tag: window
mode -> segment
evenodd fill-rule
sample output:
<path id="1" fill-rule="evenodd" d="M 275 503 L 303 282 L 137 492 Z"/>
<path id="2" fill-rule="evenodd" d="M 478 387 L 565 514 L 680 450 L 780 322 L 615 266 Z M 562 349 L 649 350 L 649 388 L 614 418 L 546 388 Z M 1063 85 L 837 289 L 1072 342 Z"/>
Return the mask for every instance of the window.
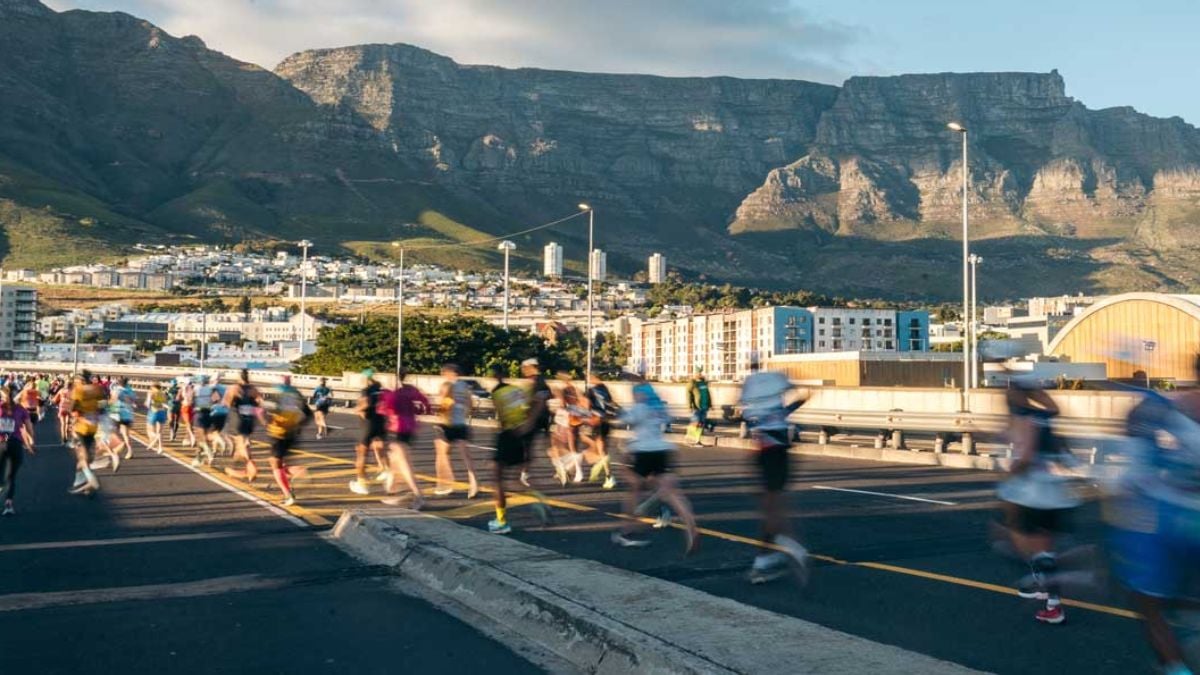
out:
<path id="1" fill-rule="evenodd" d="M 890 350 L 894 348 L 893 346 L 893 342 L 891 340 L 887 340 L 889 341 L 886 341 L 886 349 Z"/>
<path id="2" fill-rule="evenodd" d="M 819 334 L 820 336 L 824 336 L 825 334 L 825 329 L 819 329 Z"/>
<path id="3" fill-rule="evenodd" d="M 818 322 L 820 324 L 825 324 L 825 317 L 819 317 Z"/>
<path id="4" fill-rule="evenodd" d="M 863 326 L 867 326 L 871 325 L 871 319 L 869 318 L 864 318 L 862 324 Z"/>
<path id="5" fill-rule="evenodd" d="M 891 326 L 892 324 L 892 319 L 888 318 L 883 320 L 885 326 Z"/>
<path id="6" fill-rule="evenodd" d="M 849 318 L 849 323 L 850 325 L 854 325 L 856 321 L 857 320 L 853 317 Z"/>
<path id="7" fill-rule="evenodd" d="M 825 341 L 821 340 L 823 341 L 819 341 L 819 347 L 825 348 Z"/>

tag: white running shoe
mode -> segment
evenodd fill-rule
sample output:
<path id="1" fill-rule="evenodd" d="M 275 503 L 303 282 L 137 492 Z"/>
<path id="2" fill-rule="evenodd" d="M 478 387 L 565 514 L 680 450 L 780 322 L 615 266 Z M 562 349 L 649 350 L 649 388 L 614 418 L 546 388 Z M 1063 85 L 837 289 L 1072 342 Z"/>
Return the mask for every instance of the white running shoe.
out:
<path id="1" fill-rule="evenodd" d="M 671 525 L 673 518 L 673 514 L 671 510 L 665 506 L 663 506 L 660 511 L 659 515 L 653 525 L 653 529 L 663 529 L 668 527 Z"/>
<path id="2" fill-rule="evenodd" d="M 75 474 L 75 479 L 73 483 L 72 488 L 77 488 L 85 484 L 87 480 L 84 472 L 77 470 Z"/>
<path id="3" fill-rule="evenodd" d="M 786 555 L 791 558 L 796 574 L 801 585 L 807 584 L 809 576 L 811 559 L 807 549 L 798 542 L 790 537 L 783 535 L 777 535 L 774 540 L 776 544 L 785 549 Z"/>
<path id="4" fill-rule="evenodd" d="M 7 516 L 15 515 L 15 510 L 12 502 L 10 500 L 5 503 L 3 511 L 0 515 Z"/>
<path id="5" fill-rule="evenodd" d="M 626 548 L 641 548 L 650 545 L 650 541 L 631 537 L 617 531 L 612 534 L 611 541 L 617 545 Z"/>
<path id="6" fill-rule="evenodd" d="M 111 467 L 112 460 L 110 455 L 104 455 L 93 460 L 93 461 L 88 467 L 95 470 Z"/>
<path id="7" fill-rule="evenodd" d="M 506 522 L 501 522 L 495 519 L 488 522 L 488 532 L 495 534 L 508 534 L 512 532 L 511 526 Z"/>
<path id="8" fill-rule="evenodd" d="M 289 507 L 295 505 L 296 501 L 293 495 L 289 494 L 285 498 L 282 502 L 282 506 Z"/>
<path id="9" fill-rule="evenodd" d="M 615 488 L 617 484 L 614 477 L 610 475 L 606 479 L 602 485 L 602 488 L 606 490 L 610 490 Z"/>
<path id="10" fill-rule="evenodd" d="M 376 482 L 384 482 L 388 481 L 391 475 L 392 475 L 390 471 L 385 470 L 378 473 L 375 478 Z"/>
<path id="11" fill-rule="evenodd" d="M 450 496 L 453 492 L 453 488 L 439 488 L 434 490 L 433 495 L 440 497 Z"/>
<path id="12" fill-rule="evenodd" d="M 522 485 L 526 487 L 530 487 L 527 471 L 523 469 L 520 473 L 519 480 Z"/>
<path id="13" fill-rule="evenodd" d="M 191 468 L 199 468 L 203 465 L 203 461 L 200 456 L 196 456 L 190 464 Z"/>
<path id="14" fill-rule="evenodd" d="M 365 481 L 356 479 L 349 482 L 349 490 L 353 493 L 359 495 L 369 495 L 370 491 L 369 487 Z"/>
<path id="15" fill-rule="evenodd" d="M 381 499 L 381 503 L 385 505 L 397 507 L 402 505 L 403 499 L 399 495 L 389 494 Z"/>
<path id="16" fill-rule="evenodd" d="M 128 448 L 124 456 L 125 461 L 126 460 L 131 460 L 133 456 L 133 452 L 131 447 L 129 448 Z"/>

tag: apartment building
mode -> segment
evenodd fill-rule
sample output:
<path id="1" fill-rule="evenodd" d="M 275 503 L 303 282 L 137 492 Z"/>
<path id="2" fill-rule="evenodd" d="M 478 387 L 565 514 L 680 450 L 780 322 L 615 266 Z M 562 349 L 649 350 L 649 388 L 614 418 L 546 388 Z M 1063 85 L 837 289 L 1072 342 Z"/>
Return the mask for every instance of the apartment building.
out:
<path id="1" fill-rule="evenodd" d="M 562 246 L 554 242 L 550 242 L 543 248 L 543 274 L 547 277 L 561 277 L 563 272 L 563 250 Z"/>
<path id="2" fill-rule="evenodd" d="M 659 253 L 653 253 L 648 260 L 648 283 L 655 284 L 663 283 L 666 279 L 666 257 Z"/>
<path id="3" fill-rule="evenodd" d="M 34 360 L 37 356 L 37 290 L 32 287 L 5 283 L 0 288 L 0 359 Z"/>
<path id="4" fill-rule="evenodd" d="M 762 362 L 783 355 L 844 351 L 928 351 L 928 314 L 921 312 L 778 306 L 657 320 L 630 319 L 631 350 L 630 366 L 644 369 L 648 378 L 661 381 L 683 380 L 701 369 L 712 380 L 739 381 L 749 373 L 751 355 L 756 353 Z"/>
<path id="5" fill-rule="evenodd" d="M 600 249 L 593 249 L 591 256 L 590 268 L 592 276 L 595 281 L 605 281 L 607 274 L 607 253 Z"/>

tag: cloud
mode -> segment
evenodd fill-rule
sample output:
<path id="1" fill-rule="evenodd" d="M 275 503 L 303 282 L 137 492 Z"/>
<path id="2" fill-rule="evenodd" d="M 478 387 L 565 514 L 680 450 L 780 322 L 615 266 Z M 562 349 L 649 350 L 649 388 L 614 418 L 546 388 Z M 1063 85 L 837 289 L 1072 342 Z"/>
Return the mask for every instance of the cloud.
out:
<path id="1" fill-rule="evenodd" d="M 839 83 L 847 74 L 870 67 L 853 61 L 852 48 L 866 37 L 864 29 L 819 19 L 792 0 L 454 0 L 146 0 L 48 0 L 54 9 L 85 9 L 128 12 L 154 22 L 174 35 L 198 34 L 211 48 L 269 68 L 291 53 L 307 49 L 377 42 L 407 42 L 444 54 L 460 62 L 610 72 L 635 72 L 668 75 L 718 75 L 797 78 Z"/>

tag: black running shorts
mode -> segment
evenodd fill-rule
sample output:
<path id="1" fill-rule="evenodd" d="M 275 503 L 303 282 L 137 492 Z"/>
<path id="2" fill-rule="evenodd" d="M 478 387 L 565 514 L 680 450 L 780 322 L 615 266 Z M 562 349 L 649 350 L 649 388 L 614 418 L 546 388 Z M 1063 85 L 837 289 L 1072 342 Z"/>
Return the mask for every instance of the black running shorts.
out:
<path id="1" fill-rule="evenodd" d="M 255 416 L 239 415 L 237 430 L 238 435 L 248 437 L 253 433 L 255 426 Z"/>
<path id="2" fill-rule="evenodd" d="M 495 451 L 493 455 L 494 461 L 503 466 L 514 466 L 526 464 L 528 460 L 528 445 L 523 437 L 513 430 L 503 430 L 497 435 Z"/>
<path id="3" fill-rule="evenodd" d="M 672 451 L 653 451 L 651 452 L 636 452 L 632 453 L 633 464 L 632 469 L 635 474 L 644 478 L 665 474 L 671 472 L 672 456 Z"/>
<path id="4" fill-rule="evenodd" d="M 360 442 L 361 445 L 369 446 L 377 441 L 382 443 L 386 443 L 387 437 L 385 421 L 381 418 L 372 418 L 364 421 L 364 430 Z"/>
<path id="5" fill-rule="evenodd" d="M 280 438 L 273 438 L 271 446 L 272 456 L 278 459 L 283 459 L 289 454 L 296 441 L 296 435 L 290 435 Z"/>
<path id="6" fill-rule="evenodd" d="M 768 492 L 777 492 L 785 489 L 789 480 L 790 466 L 789 444 L 771 445 L 762 448 L 756 454 L 756 463 L 760 471 L 763 485 Z"/>
<path id="7" fill-rule="evenodd" d="M 469 427 L 465 425 L 438 425 L 439 432 L 441 439 L 447 442 L 464 441 L 469 440 Z"/>

